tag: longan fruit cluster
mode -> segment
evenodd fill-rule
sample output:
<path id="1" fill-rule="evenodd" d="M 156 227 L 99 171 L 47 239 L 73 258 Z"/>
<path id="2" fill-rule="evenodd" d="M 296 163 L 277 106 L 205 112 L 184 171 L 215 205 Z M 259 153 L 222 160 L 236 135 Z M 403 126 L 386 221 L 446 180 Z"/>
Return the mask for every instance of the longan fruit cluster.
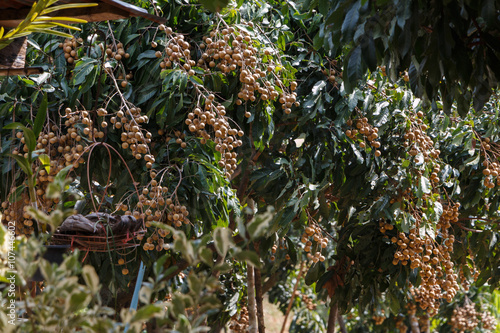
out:
<path id="1" fill-rule="evenodd" d="M 131 108 L 118 111 L 115 115 L 110 118 L 110 123 L 117 129 L 122 129 L 122 132 L 120 136 L 122 142 L 121 147 L 126 150 L 130 150 L 132 154 L 137 160 L 144 159 L 147 168 L 150 169 L 155 161 L 155 157 L 150 153 L 148 144 L 151 143 L 152 134 L 141 127 L 141 124 L 149 122 L 147 115 L 142 115 L 140 108 L 133 107 Z"/>
<path id="2" fill-rule="evenodd" d="M 418 273 L 421 278 L 421 282 L 418 288 L 411 288 L 412 294 L 423 310 L 427 309 L 430 315 L 434 315 L 437 311 L 439 307 L 439 299 L 444 298 L 450 303 L 456 294 L 459 288 L 457 281 L 458 276 L 453 269 L 454 265 L 449 254 L 453 251 L 454 236 L 448 234 L 448 229 L 443 227 L 447 222 L 440 222 L 437 227 L 440 229 L 440 236 L 443 240 L 441 244 L 437 244 L 432 238 L 426 235 L 422 238 L 418 232 L 418 227 L 411 229 L 408 236 L 404 233 L 399 233 L 397 237 L 392 237 L 391 241 L 399 246 L 394 255 L 393 264 L 396 265 L 400 263 L 404 266 L 410 264 L 410 269 L 419 269 Z"/>
<path id="3" fill-rule="evenodd" d="M 450 319 L 450 324 L 452 327 L 453 332 L 458 332 L 463 333 L 476 330 L 476 328 L 481 327 L 483 331 L 494 331 L 498 323 L 495 317 L 493 317 L 489 311 L 478 312 L 475 307 L 475 304 L 469 302 L 462 307 L 458 307 L 454 309 L 453 313 Z"/>
<path id="4" fill-rule="evenodd" d="M 278 244 L 273 244 L 273 246 L 271 248 L 271 255 L 270 260 L 273 261 L 276 259 L 275 255 L 276 255 L 278 248 Z M 286 242 L 284 238 L 283 238 L 279 240 L 279 249 L 284 250 L 288 249 L 287 248 Z M 289 254 L 286 254 L 285 257 L 286 260 L 290 260 L 291 258 Z"/>
<path id="5" fill-rule="evenodd" d="M 65 116 L 66 120 L 64 124 L 67 131 L 66 140 L 70 140 L 70 143 L 78 142 L 82 142 L 82 136 L 86 136 L 89 140 L 93 141 L 104 138 L 105 133 L 96 126 L 94 126 L 94 122 L 92 119 L 92 112 L 86 111 L 87 110 L 73 112 L 70 108 L 65 108 Z M 97 110 L 97 116 L 104 117 L 108 112 L 102 108 Z M 101 129 L 107 127 L 107 123 L 103 121 L 98 124 L 100 124 Z M 81 130 L 78 125 L 81 124 L 86 125 L 86 127 Z M 65 155 L 68 162 L 72 159 L 68 160 L 69 156 Z M 67 150 L 66 146 L 63 150 Z M 60 151 L 59 147 L 58 149 L 59 153 Z"/>
<path id="6" fill-rule="evenodd" d="M 189 113 L 185 123 L 188 127 L 190 131 L 201 138 L 200 142 L 204 144 L 207 140 L 211 139 L 211 135 L 205 130 L 209 126 L 213 129 L 214 141 L 216 145 L 215 150 L 221 153 L 221 159 L 218 163 L 219 167 L 224 169 L 227 177 L 233 174 L 237 167 L 237 154 L 234 149 L 242 145 L 242 141 L 238 138 L 244 135 L 244 131 L 232 128 L 226 115 L 226 111 L 224 106 L 215 102 L 215 95 L 209 94 L 205 100 L 204 107 L 198 106 L 191 112 Z"/>
<path id="7" fill-rule="evenodd" d="M 87 137 L 91 139 L 104 136 L 104 133 L 94 129 L 91 132 L 89 127 L 81 129 L 80 124 L 93 125 L 88 111 L 80 111 L 72 112 L 72 109 L 67 108 L 63 117 L 65 133 L 55 124 L 47 124 L 37 138 L 36 147 L 37 150 L 42 150 L 50 157 L 50 169 L 45 167 L 39 167 L 39 162 L 34 164 L 37 181 L 35 192 L 38 198 L 38 207 L 46 211 L 50 212 L 54 203 L 57 203 L 58 199 L 50 200 L 45 195 L 46 189 L 49 183 L 54 180 L 55 175 L 66 166 L 72 165 L 76 168 L 85 162 L 83 158 L 87 145 L 83 138 Z M 17 148 L 13 149 L 13 154 L 24 155 L 26 158 L 28 149 L 25 143 L 25 139 L 22 132 L 17 132 L 16 136 L 23 145 L 21 149 Z"/>
<path id="8" fill-rule="evenodd" d="M 125 215 L 131 215 L 138 219 L 143 219 L 145 226 L 149 228 L 152 221 L 164 222 L 164 212 L 170 209 L 175 210 L 178 206 L 172 204 L 172 198 L 165 198 L 169 188 L 159 185 L 158 181 L 154 179 L 157 175 L 153 170 L 150 174 L 151 180 L 148 186 L 144 187 L 139 195 L 135 210 L 129 210 L 129 206 L 122 202 L 116 205 L 116 210 L 123 210 Z M 170 233 L 166 230 L 156 228 L 148 238 L 147 236 L 143 248 L 145 251 L 154 250 L 160 251 L 164 249 L 165 242 L 164 239 Z M 180 206 L 179 211 L 185 211 L 187 215 L 187 210 L 184 206 Z M 139 240 L 143 240 L 144 236 L 139 234 L 137 238 Z"/>
<path id="9" fill-rule="evenodd" d="M 73 165 L 76 169 L 81 164 L 85 163 L 83 157 L 87 145 L 83 138 L 86 137 L 93 139 L 103 137 L 104 133 L 96 129 L 90 130 L 91 127 L 82 128 L 78 125 L 83 124 L 92 127 L 92 122 L 88 111 L 79 111 L 73 112 L 67 107 L 63 116 L 65 133 L 57 125 L 48 123 L 44 128 L 37 138 L 36 147 L 37 150 L 42 150 L 50 157 L 50 168 L 43 166 L 38 161 L 32 165 L 37 178 L 35 191 L 38 207 L 49 213 L 53 209 L 53 205 L 57 203 L 58 199 L 48 199 L 46 196 L 46 190 L 49 183 L 53 181 L 58 172 L 66 166 Z M 23 232 L 26 234 L 31 234 L 34 221 L 29 216 L 25 211 L 15 215 L 17 221 L 22 222 L 26 228 Z M 20 139 L 21 148 L 14 148 L 12 153 L 18 155 L 27 156 L 28 149 L 23 132 L 16 132 L 16 138 Z"/>
<path id="10" fill-rule="evenodd" d="M 410 147 L 409 153 L 412 157 L 422 153 L 425 163 L 431 162 L 431 159 L 436 159 L 440 156 L 440 151 L 434 148 L 434 142 L 426 133 L 428 126 L 424 124 L 422 119 L 424 115 L 422 111 L 418 111 L 416 115 L 410 115 L 410 126 L 404 135 L 405 140 L 404 145 L 406 147 Z"/>
<path id="11" fill-rule="evenodd" d="M 165 243 L 165 239 L 164 238 L 169 234 L 167 230 L 162 229 L 158 229 L 154 231 L 152 235 L 146 238 L 146 242 L 143 245 L 143 249 L 144 251 L 148 251 L 155 250 L 159 252 L 165 249 L 167 249 L 167 243 Z M 156 245 L 155 247 L 155 243 L 156 241 Z"/>
<path id="12" fill-rule="evenodd" d="M 200 47 L 203 53 L 197 63 L 191 59 L 190 44 L 184 40 L 184 36 L 173 34 L 172 29 L 162 25 L 158 27 L 167 34 L 165 51 L 156 51 L 156 56 L 164 59 L 160 64 L 160 68 L 181 68 L 189 75 L 196 75 L 193 67 L 197 65 L 208 70 L 216 67 L 225 74 L 232 72 L 238 72 L 242 87 L 238 94 L 239 98 L 236 102 L 239 106 L 245 101 L 257 101 L 256 93 L 260 94 L 260 100 L 279 100 L 286 113 L 290 113 L 292 105 L 298 105 L 295 93 L 289 93 L 287 88 L 275 72 L 275 63 L 271 56 L 272 51 L 268 49 L 264 50 L 257 49 L 253 46 L 254 42 L 248 33 L 238 28 L 228 27 L 220 31 L 216 29 L 210 33 L 210 37 L 206 37 Z M 185 123 L 193 134 L 199 137 L 202 144 L 211 138 L 216 143 L 215 149 L 221 153 L 221 159 L 218 164 L 225 170 L 225 175 L 229 178 L 234 172 L 237 167 L 237 154 L 231 150 L 242 145 L 242 141 L 238 137 L 244 136 L 244 132 L 231 126 L 226 115 L 226 110 L 224 106 L 216 101 L 214 94 L 195 87 L 199 95 L 199 99 L 193 111 L 189 113 Z M 290 90 L 296 90 L 297 82 L 290 82 Z M 245 111 L 245 117 L 251 117 L 251 112 Z M 210 125 L 213 133 L 207 130 Z M 264 57 L 268 63 L 263 63 Z"/>
<path id="13" fill-rule="evenodd" d="M 438 175 L 440 171 L 440 166 L 438 164 L 434 164 L 433 166 L 432 173 L 431 173 L 429 178 L 431 182 L 438 183 L 439 181 L 439 175 Z"/>
<path id="14" fill-rule="evenodd" d="M 123 267 L 121 270 L 122 275 L 128 275 L 129 273 L 129 269 L 127 267 Z M 125 265 L 126 263 L 124 258 L 119 258 L 117 264 L 119 266 Z"/>
<path id="15" fill-rule="evenodd" d="M 312 298 L 305 294 L 302 294 L 302 301 L 306 306 L 307 309 L 311 311 L 315 310 L 317 306 L 316 302 L 315 304 Z"/>
<path id="16" fill-rule="evenodd" d="M 495 187 L 496 185 L 500 186 L 500 177 L 498 177 L 500 173 L 500 165 L 497 161 L 500 156 L 500 151 L 497 143 L 491 141 L 490 138 L 487 137 L 482 140 L 480 140 L 481 144 L 481 153 L 484 155 L 485 159 L 482 164 L 483 164 L 484 168 L 482 172 L 485 177 L 483 182 L 485 187 L 491 189 Z"/>
<path id="17" fill-rule="evenodd" d="M 129 82 L 133 77 L 133 73 L 131 72 L 129 72 L 129 73 L 125 75 L 125 79 L 124 80 L 123 74 L 119 74 L 117 78 L 119 80 L 121 80 L 120 84 L 122 88 L 128 87 L 127 86 Z"/>
<path id="18" fill-rule="evenodd" d="M 337 86 L 337 77 L 342 77 L 342 72 L 340 72 L 337 68 L 337 63 L 338 63 L 336 59 L 335 59 L 328 61 L 329 67 L 329 69 L 322 69 L 322 73 L 326 76 L 328 80 L 334 87 Z"/>
<path id="19" fill-rule="evenodd" d="M 372 318 L 375 322 L 375 325 L 382 325 L 386 318 L 384 315 L 376 315 L 372 316 Z"/>
<path id="20" fill-rule="evenodd" d="M 63 49 L 64 53 L 64 56 L 68 64 L 73 64 L 77 59 L 78 61 L 77 48 L 78 46 L 83 43 L 83 39 L 82 38 L 78 38 L 78 39 L 73 38 L 71 39 L 65 39 L 65 41 L 64 42 L 59 44 L 59 48 Z"/>
<path id="21" fill-rule="evenodd" d="M 402 79 L 406 82 L 409 82 L 409 75 L 407 71 L 403 71 L 405 72 L 400 72 L 399 74 Z"/>
<path id="22" fill-rule="evenodd" d="M 176 130 L 173 133 L 176 138 L 175 142 L 181 146 L 181 148 L 185 148 L 187 147 L 187 143 L 183 140 L 185 140 L 185 134 L 180 131 Z M 165 133 L 166 132 L 162 129 L 159 129 L 158 132 L 159 135 L 164 135 Z M 166 143 L 169 143 L 172 138 L 171 136 L 167 136 L 165 140 Z"/>
<path id="23" fill-rule="evenodd" d="M 279 62 L 279 58 L 273 59 L 274 50 L 267 48 L 255 47 L 262 44 L 258 41 L 254 40 L 248 32 L 238 27 L 228 27 L 221 30 L 217 29 L 210 32 L 210 36 L 203 39 L 205 43 L 200 45 L 203 52 L 198 62 L 199 67 L 210 68 L 217 68 L 223 73 L 227 74 L 232 72 L 239 73 L 239 79 L 242 86 L 235 104 L 240 105 L 248 101 L 252 102 L 259 99 L 265 101 L 270 100 L 275 101 L 279 96 L 279 101 L 285 114 L 290 114 L 292 105 L 300 106 L 296 99 L 297 95 L 293 92 L 289 92 L 287 87 L 276 74 L 282 66 Z M 290 90 L 294 91 L 297 87 L 297 83 L 293 80 L 290 84 Z M 252 114 L 247 111 L 245 115 L 248 119 Z"/>
<path id="24" fill-rule="evenodd" d="M 307 258 L 311 260 L 315 263 L 319 261 L 323 262 L 326 258 L 322 255 L 321 251 L 328 246 L 329 241 L 327 237 L 323 237 L 322 229 L 318 226 L 311 224 L 310 226 L 306 227 L 304 233 L 302 234 L 301 241 L 304 245 L 305 243 L 304 251 L 307 252 Z M 317 249 L 314 255 L 310 253 L 313 251 L 313 247 Z M 312 237 L 313 241 L 310 240 Z"/>
<path id="25" fill-rule="evenodd" d="M 498 325 L 498 320 L 488 311 L 483 311 L 480 315 L 480 321 L 482 325 L 482 328 L 485 330 L 495 331 Z"/>
<path id="26" fill-rule="evenodd" d="M 385 76 L 383 77 L 387 76 L 386 70 L 387 70 L 386 66 L 378 66 L 378 68 L 380 71 L 382 76 Z"/>
<path id="27" fill-rule="evenodd" d="M 184 224 L 189 224 L 190 222 L 191 221 L 187 218 L 189 214 L 189 212 L 185 206 L 183 205 L 175 204 L 173 203 L 171 198 L 167 198 L 166 203 L 170 211 L 167 215 L 167 224 L 172 224 L 177 227 L 179 227 L 183 225 Z"/>
<path id="28" fill-rule="evenodd" d="M 473 303 L 471 304 L 467 304 L 462 307 L 458 307 L 453 310 L 452 318 L 451 316 L 450 320 L 450 324 L 452 327 L 453 332 L 457 332 L 464 333 L 467 331 L 472 331 L 478 326 L 479 322 L 478 318 L 478 314 Z"/>
<path id="29" fill-rule="evenodd" d="M 171 233 L 167 230 L 156 228 L 158 229 L 154 230 L 151 236 L 147 237 L 145 242 L 142 247 L 144 251 L 150 251 L 155 250 L 159 252 L 163 250 L 168 250 L 169 248 L 168 244 L 165 240 L 165 238 Z M 143 240 L 143 237 L 144 236 L 140 235 L 136 238 L 139 240 Z"/>
<path id="30" fill-rule="evenodd" d="M 39 162 L 33 164 L 34 171 L 37 176 L 36 188 L 35 192 L 39 199 L 38 202 L 39 206 L 49 212 L 54 201 L 46 199 L 45 191 L 48 184 L 54 179 L 55 175 L 67 165 L 75 163 L 80 163 L 80 154 L 77 152 L 83 152 L 83 146 L 75 145 L 72 138 L 67 136 L 61 136 L 56 125 L 52 125 L 51 129 L 41 133 L 37 139 L 36 150 L 43 150 L 50 158 L 50 167 L 49 171 L 39 166 Z M 15 137 L 19 138 L 23 145 L 22 150 L 24 154 L 19 151 L 19 148 L 14 148 L 12 154 L 27 156 L 28 147 L 26 146 L 23 132 L 17 132 Z M 81 150 L 78 151 L 76 147 Z M 38 173 L 36 172 L 38 168 Z"/>
<path id="31" fill-rule="evenodd" d="M 467 292 L 469 291 L 471 283 L 467 278 L 464 273 L 462 269 L 459 272 L 460 282 L 461 280 L 461 285 L 464 291 Z M 470 273 L 473 280 L 473 281 L 477 281 L 477 277 L 478 278 L 480 273 L 478 269 L 475 266 L 474 262 L 472 260 L 472 267 L 469 267 Z"/>
<path id="32" fill-rule="evenodd" d="M 234 332 L 239 333 L 248 332 L 249 323 L 249 319 L 248 310 L 246 306 L 243 306 L 239 314 L 240 315 L 236 314 L 231 318 L 231 322 L 229 326 L 230 330 Z"/>
<path id="33" fill-rule="evenodd" d="M 363 149 L 366 148 L 366 144 L 365 140 L 367 140 L 371 146 L 375 149 L 374 153 L 377 158 L 381 155 L 381 151 L 377 150 L 382 146 L 378 140 L 377 142 L 378 134 L 378 128 L 373 126 L 368 123 L 368 119 L 365 117 L 354 120 L 348 119 L 347 124 L 350 128 L 345 131 L 346 136 L 354 140 L 360 139 L 363 140 L 358 143 L 359 147 Z M 354 124 L 356 128 L 352 128 Z"/>
<path id="34" fill-rule="evenodd" d="M 166 32 L 167 38 L 166 46 L 164 51 L 158 51 L 154 53 L 158 59 L 163 57 L 163 61 L 159 64 L 162 69 L 171 68 L 176 65 L 182 68 L 191 76 L 195 75 L 195 71 L 192 69 L 197 63 L 193 60 L 191 58 L 190 44 L 184 40 L 184 35 L 173 35 L 171 28 L 163 28 Z"/>
<path id="35" fill-rule="evenodd" d="M 459 216 L 459 210 L 461 206 L 462 205 L 458 202 L 456 203 L 447 205 L 443 207 L 443 212 L 439 221 L 437 227 L 443 231 L 451 227 L 451 225 L 458 222 Z"/>
<path id="36" fill-rule="evenodd" d="M 18 201 L 13 202 L 5 201 L 1 203 L 2 212 L 1 217 L 1 224 L 8 224 L 8 222 L 14 222 L 16 229 L 16 235 L 31 235 L 33 232 L 33 224 L 36 223 L 27 212 L 27 208 L 29 207 L 30 203 L 28 194 L 25 190 L 21 195 Z M 10 195 L 12 195 L 16 188 L 14 187 L 11 191 Z"/>
<path id="37" fill-rule="evenodd" d="M 397 321 L 396 319 L 395 325 L 396 329 L 398 329 L 400 333 L 406 333 L 408 329 L 404 322 L 404 317 L 402 316 L 398 316 Z"/>
<path id="38" fill-rule="evenodd" d="M 120 42 L 116 44 L 116 48 L 112 47 L 115 45 L 108 45 L 105 52 L 106 52 L 106 56 L 108 60 L 113 59 L 120 61 L 123 59 L 128 59 L 131 55 L 125 51 L 123 44 Z"/>
<path id="39" fill-rule="evenodd" d="M 143 188 L 136 205 L 137 209 L 132 212 L 128 210 L 128 206 L 120 203 L 118 209 L 126 210 L 125 214 L 132 214 L 134 217 L 143 219 L 147 228 L 151 227 L 151 222 L 155 221 L 178 227 L 192 223 L 188 218 L 189 212 L 186 206 L 180 204 L 174 195 L 168 196 L 168 187 L 160 185 L 161 179 L 160 182 L 156 180 L 158 174 L 154 171 L 150 172 L 151 181 L 147 187 Z M 168 249 L 168 245 L 164 239 L 171 233 L 167 230 L 156 228 L 149 237 L 146 238 L 146 242 L 142 245 L 145 251 L 157 249 L 159 251 Z M 142 240 L 142 235 L 137 239 Z"/>
<path id="40" fill-rule="evenodd" d="M 430 320 L 428 320 L 429 318 L 427 314 L 423 314 L 418 316 L 418 322 L 421 332 L 430 332 L 429 327 Z"/>
<path id="41" fill-rule="evenodd" d="M 379 229 L 381 233 L 385 234 L 386 232 L 394 229 L 394 226 L 392 224 L 388 223 L 387 224 L 384 220 L 380 220 L 382 221 L 379 221 Z"/>

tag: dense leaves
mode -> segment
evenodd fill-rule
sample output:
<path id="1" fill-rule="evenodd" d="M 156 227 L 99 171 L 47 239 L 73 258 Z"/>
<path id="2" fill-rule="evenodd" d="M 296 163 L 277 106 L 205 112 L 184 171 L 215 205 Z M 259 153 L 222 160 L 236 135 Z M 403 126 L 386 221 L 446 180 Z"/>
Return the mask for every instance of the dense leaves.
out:
<path id="1" fill-rule="evenodd" d="M 388 77 L 394 81 L 405 72 L 404 76 L 409 80 L 412 90 L 417 96 L 426 98 L 432 101 L 441 100 L 445 111 L 449 113 L 454 102 L 459 113 L 463 116 L 468 113 L 471 100 L 476 111 L 480 111 L 498 85 L 500 70 L 498 66 L 499 52 L 497 45 L 499 25 L 498 14 L 498 3 L 490 0 L 478 1 L 447 2 L 393 1 L 340 1 L 330 2 L 319 0 L 318 9 L 325 19 L 318 34 L 324 48 L 334 56 L 340 55 L 345 50 L 341 47 L 347 47 L 345 74 L 346 89 L 352 92 L 352 87 L 363 78 L 366 69 L 374 70 L 378 64 L 385 64 Z"/>
<path id="2" fill-rule="evenodd" d="M 71 189 L 82 197 L 68 197 L 64 206 L 85 214 L 95 210 L 136 214 L 146 220 L 147 231 L 138 249 L 128 252 L 90 253 L 81 259 L 95 267 L 102 287 L 103 306 L 127 307 L 140 260 L 146 265 L 146 289 L 141 296 L 142 305 L 157 300 L 168 303 L 168 311 L 158 314 L 158 307 L 145 305 L 133 316 L 122 315 L 124 323 L 156 318 L 156 327 L 189 332 L 208 324 L 215 330 L 242 316 L 249 300 L 247 274 L 250 269 L 261 275 L 261 286 L 284 312 L 291 301 L 295 312 L 291 331 L 325 331 L 329 304 L 339 309 L 351 331 L 404 330 L 416 315 L 423 319 L 437 311 L 431 322 L 435 331 L 449 332 L 453 309 L 473 299 L 482 310 L 497 311 L 491 306 L 500 277 L 498 231 L 499 138 L 496 94 L 491 96 L 497 82 L 493 61 L 497 52 L 488 40 L 495 37 L 497 21 L 485 9 L 488 1 L 435 3 L 358 1 L 278 2 L 270 1 L 223 4 L 210 2 L 212 14 L 196 3 L 167 2 L 149 10 L 159 10 L 168 20 L 168 27 L 157 27 L 140 18 L 84 26 L 74 41 L 60 41 L 41 35 L 31 39 L 30 63 L 46 65 L 47 72 L 35 78 L 5 77 L 0 85 L 2 147 L 15 147 L 18 162 L 23 158 L 23 150 L 46 149 L 42 141 L 65 136 L 81 143 L 82 149 L 66 156 L 47 148 L 47 156 L 71 167 Z M 208 37 L 223 45 L 224 35 L 235 49 L 241 43 L 255 48 L 270 84 L 278 93 L 278 99 L 262 98 L 263 91 L 242 80 L 243 64 L 232 71 L 218 65 L 221 52 L 208 63 Z M 220 151 L 222 130 L 206 128 L 208 136 L 191 127 L 214 104 L 231 126 L 244 133 L 232 156 Z M 0 166 L 7 177 L 1 179 L 4 215 L 22 202 L 24 176 L 7 155 Z M 55 208 L 45 192 L 45 160 L 38 162 L 27 154 L 30 162 L 23 167 L 36 178 L 29 187 L 37 188 L 42 210 Z M 429 294 L 435 310 L 419 297 L 428 285 L 427 271 L 440 289 Z M 422 242 L 411 258 L 404 253 L 405 239 Z M 95 279 L 87 267 L 86 286 L 94 291 Z M 172 56 L 174 42 L 185 48 L 184 56 Z M 226 159 L 236 160 L 234 172 L 228 173 Z M 23 223 L 18 232 L 31 233 L 29 223 Z M 66 48 L 77 56 L 69 63 Z M 221 57 L 232 59 L 228 46 Z M 252 88 L 257 99 L 246 98 Z M 146 145 L 142 154 L 133 146 Z M 27 129 L 18 135 L 12 128 Z"/>

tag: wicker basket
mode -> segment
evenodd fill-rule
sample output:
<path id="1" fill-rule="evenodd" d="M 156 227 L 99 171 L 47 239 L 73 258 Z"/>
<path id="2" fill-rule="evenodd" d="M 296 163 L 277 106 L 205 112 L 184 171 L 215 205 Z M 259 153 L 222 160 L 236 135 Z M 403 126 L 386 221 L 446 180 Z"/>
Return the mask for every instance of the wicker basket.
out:
<path id="1" fill-rule="evenodd" d="M 68 234 L 56 233 L 52 236 L 51 244 L 70 244 L 72 249 L 78 248 L 83 251 L 98 252 L 106 252 L 110 250 L 119 250 L 136 247 L 140 245 L 140 241 L 138 241 L 137 237 L 145 234 L 146 230 L 142 229 L 134 232 L 128 232 L 125 234 L 103 236 L 91 235 Z"/>

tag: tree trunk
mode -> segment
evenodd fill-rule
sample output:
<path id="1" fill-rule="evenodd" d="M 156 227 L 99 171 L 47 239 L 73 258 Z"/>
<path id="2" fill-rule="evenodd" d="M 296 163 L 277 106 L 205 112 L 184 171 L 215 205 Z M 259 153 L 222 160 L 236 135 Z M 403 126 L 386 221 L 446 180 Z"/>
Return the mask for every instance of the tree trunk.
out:
<path id="1" fill-rule="evenodd" d="M 254 269 L 254 276 L 255 284 L 256 300 L 257 312 L 258 332 L 261 333 L 265 333 L 265 326 L 263 306 L 263 293 L 262 288 L 261 273 L 259 269 L 255 268 Z"/>
<path id="2" fill-rule="evenodd" d="M 328 320 L 327 332 L 325 333 L 335 333 L 335 327 L 338 311 L 338 305 L 332 300 L 331 304 L 329 317 Z"/>
<path id="3" fill-rule="evenodd" d="M 341 314 L 338 314 L 337 317 L 341 333 L 347 333 L 347 331 L 345 323 Z"/>
<path id="4" fill-rule="evenodd" d="M 249 333 L 257 333 L 258 329 L 256 312 L 255 287 L 254 272 L 253 265 L 247 264 L 247 290 L 248 304 L 249 326 Z"/>
<path id="5" fill-rule="evenodd" d="M 419 317 L 419 327 L 421 332 L 424 333 L 430 333 L 430 318 L 428 314 L 426 314 L 421 317 Z"/>
<path id="6" fill-rule="evenodd" d="M 300 280 L 302 276 L 303 272 L 304 261 L 302 261 L 299 269 L 299 273 L 296 280 L 292 293 L 291 299 L 290 299 L 289 303 L 282 326 L 280 333 L 284 333 L 289 314 L 293 305 L 293 304 L 295 297 L 295 293 L 298 287 Z"/>
<path id="7" fill-rule="evenodd" d="M 420 327 L 419 329 L 418 319 L 414 316 L 416 315 L 412 314 L 410 316 L 409 314 L 411 328 L 411 332 L 414 333 L 420 333 Z"/>

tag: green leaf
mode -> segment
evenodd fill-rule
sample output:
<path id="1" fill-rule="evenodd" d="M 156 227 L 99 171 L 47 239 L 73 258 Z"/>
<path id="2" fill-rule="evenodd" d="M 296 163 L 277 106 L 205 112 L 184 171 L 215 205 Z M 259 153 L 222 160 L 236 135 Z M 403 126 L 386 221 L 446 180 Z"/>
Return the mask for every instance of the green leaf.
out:
<path id="1" fill-rule="evenodd" d="M 248 233 L 251 239 L 255 239 L 264 235 L 268 230 L 273 217 L 272 209 L 268 209 L 267 213 L 257 215 L 248 223 L 247 228 Z"/>
<path id="2" fill-rule="evenodd" d="M 87 285 L 91 290 L 92 293 L 97 294 L 99 291 L 99 278 L 96 272 L 94 267 L 90 265 L 85 265 L 82 270 L 82 275 Z"/>
<path id="3" fill-rule="evenodd" d="M 419 180 L 417 191 L 417 196 L 418 198 L 422 198 L 423 194 L 429 194 L 431 191 L 431 185 L 429 180 L 427 177 L 421 176 Z"/>
<path id="4" fill-rule="evenodd" d="M 348 57 L 347 63 L 346 72 L 343 77 L 344 77 L 345 86 L 346 92 L 351 93 L 353 89 L 355 84 L 361 79 L 363 75 L 362 56 L 362 51 L 360 46 L 356 46 L 351 52 Z"/>
<path id="5" fill-rule="evenodd" d="M 15 129 L 22 130 L 24 134 L 25 141 L 28 148 L 28 153 L 29 153 L 35 150 L 36 144 L 36 138 L 34 132 L 20 123 L 14 122 L 3 127 L 3 129 Z"/>
<path id="6" fill-rule="evenodd" d="M 227 6 L 229 2 L 229 0 L 199 0 L 199 3 L 203 5 L 206 9 L 212 12 L 219 12 Z"/>
<path id="7" fill-rule="evenodd" d="M 60 181 L 61 182 L 65 180 L 68 173 L 73 167 L 73 165 L 69 165 L 67 166 L 58 172 L 58 174 L 56 175 L 54 180 L 56 181 Z"/>
<path id="8" fill-rule="evenodd" d="M 18 164 L 25 174 L 27 174 L 29 178 L 30 177 L 33 175 L 33 172 L 29 163 L 27 159 L 22 156 L 18 155 L 8 154 L 7 155 L 15 159 Z"/>
<path id="9" fill-rule="evenodd" d="M 66 38 L 73 38 L 73 35 L 59 31 L 45 28 L 38 28 L 32 30 L 34 31 L 25 33 L 24 35 L 28 35 L 32 33 L 32 32 L 50 34 L 48 35 L 53 35 Z"/>
<path id="10" fill-rule="evenodd" d="M 88 76 L 90 75 L 97 63 L 97 60 L 91 58 L 83 57 L 76 64 L 74 71 L 74 76 L 72 80 L 72 84 L 76 86 L 80 85 L 88 80 Z"/>
<path id="11" fill-rule="evenodd" d="M 24 191 L 26 187 L 24 185 L 20 185 L 22 186 L 18 186 L 10 195 L 9 194 L 8 201 L 12 203 L 16 202 L 21 199 L 21 195 Z"/>
<path id="12" fill-rule="evenodd" d="M 75 312 L 80 310 L 86 307 L 92 298 L 91 299 L 91 295 L 86 292 L 82 291 L 83 292 L 75 292 L 70 296 L 69 301 L 67 298 L 66 300 L 66 311 L 69 313 Z"/>
<path id="13" fill-rule="evenodd" d="M 393 292 L 388 292 L 387 294 L 389 302 L 389 306 L 393 314 L 396 315 L 399 313 L 400 309 L 400 302 Z"/>
<path id="14" fill-rule="evenodd" d="M 203 81 L 198 77 L 194 75 L 190 76 L 189 75 L 189 79 L 193 84 L 203 86 Z"/>
<path id="15" fill-rule="evenodd" d="M 375 44 L 372 36 L 368 36 L 368 37 L 363 38 L 360 45 L 362 50 L 362 57 L 365 63 L 370 71 L 375 71 L 377 67 L 377 61 Z"/>
<path id="16" fill-rule="evenodd" d="M 146 321 L 152 319 L 157 314 L 161 312 L 162 308 L 159 306 L 155 304 L 150 304 L 145 306 L 144 306 L 137 310 L 132 318 L 132 322 L 137 322 Z"/>
<path id="17" fill-rule="evenodd" d="M 236 259 L 241 261 L 244 260 L 256 267 L 259 268 L 261 265 L 261 263 L 259 255 L 257 255 L 257 253 L 250 251 L 244 250 L 237 253 L 233 256 L 235 260 Z"/>
<path id="18" fill-rule="evenodd" d="M 203 247 L 198 250 L 198 254 L 201 261 L 210 267 L 211 267 L 214 265 L 213 256 L 213 252 L 209 248 Z"/>
<path id="19" fill-rule="evenodd" d="M 38 109 L 36 117 L 34 123 L 33 127 L 33 131 L 36 138 L 40 134 L 42 129 L 45 122 L 46 117 L 48 109 L 47 93 L 43 94 L 43 98 L 39 108 Z"/>
<path id="20" fill-rule="evenodd" d="M 325 80 L 321 80 L 317 82 L 316 82 L 311 91 L 314 96 L 318 94 L 326 85 L 326 81 Z"/>
<path id="21" fill-rule="evenodd" d="M 232 240 L 232 232 L 230 229 L 224 228 L 219 228 L 221 227 L 214 229 L 214 240 L 215 246 L 219 254 L 224 257 L 227 253 L 227 252 L 234 244 Z"/>
<path id="22" fill-rule="evenodd" d="M 473 156 L 468 159 L 465 161 L 465 165 L 466 167 L 471 166 L 477 166 L 479 164 L 480 158 L 480 154 L 477 154 L 477 156 Z"/>
<path id="23" fill-rule="evenodd" d="M 358 25 L 360 4 L 360 1 L 356 1 L 349 10 L 346 14 L 341 28 L 342 36 L 343 41 L 347 44 L 347 43 L 351 42 L 354 36 L 355 31 Z"/>
<path id="24" fill-rule="evenodd" d="M 305 277 L 305 281 L 306 285 L 310 285 L 317 281 L 321 275 L 323 275 L 325 268 L 322 262 L 317 262 L 310 267 Z"/>

